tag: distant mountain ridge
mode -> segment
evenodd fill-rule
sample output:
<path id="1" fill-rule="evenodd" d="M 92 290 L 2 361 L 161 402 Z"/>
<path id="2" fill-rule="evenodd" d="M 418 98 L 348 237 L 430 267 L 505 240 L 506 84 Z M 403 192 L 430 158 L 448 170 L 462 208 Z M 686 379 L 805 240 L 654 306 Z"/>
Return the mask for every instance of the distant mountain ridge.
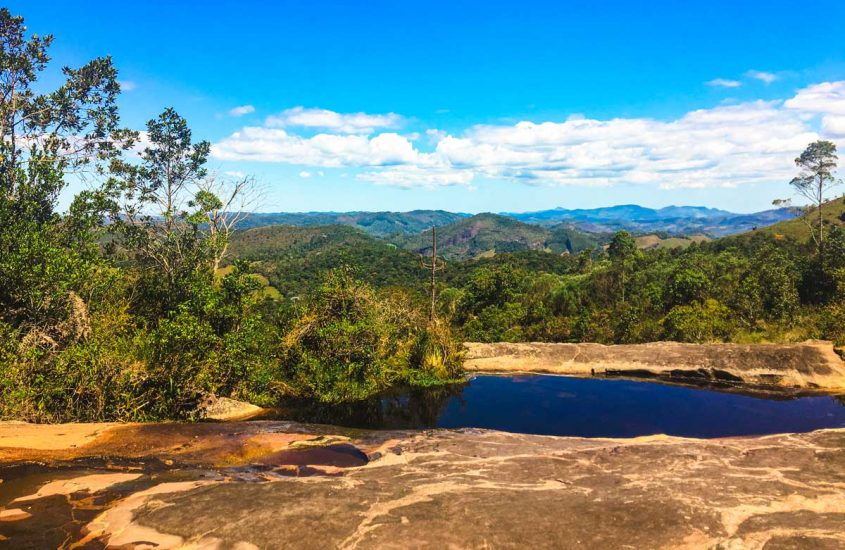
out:
<path id="1" fill-rule="evenodd" d="M 520 213 L 501 213 L 503 215 L 529 222 L 539 223 L 543 221 L 617 221 L 621 220 L 632 221 L 650 221 L 682 218 L 699 219 L 709 219 L 722 218 L 739 215 L 727 211 L 714 208 L 695 206 L 670 206 L 658 209 L 654 209 L 631 204 L 606 207 L 602 207 L 591 209 L 566 209 L 561 207 L 548 210 Z"/>
<path id="2" fill-rule="evenodd" d="M 503 217 L 534 225 L 550 228 L 565 223 L 569 228 L 592 233 L 609 233 L 622 229 L 641 234 L 658 232 L 677 236 L 700 235 L 715 238 L 741 233 L 795 218 L 793 210 L 785 208 L 746 214 L 734 213 L 721 209 L 698 206 L 671 206 L 655 209 L 629 204 L 590 209 L 570 209 L 560 208 L 531 212 L 497 214 Z M 395 239 L 417 234 L 434 226 L 442 227 L 471 218 L 471 214 L 450 212 L 442 210 L 416 210 L 407 212 L 315 212 L 293 213 L 250 213 L 241 223 L 242 229 L 282 224 L 297 226 L 344 225 L 355 227 L 381 239 Z"/>
<path id="3" fill-rule="evenodd" d="M 439 210 L 416 210 L 407 212 L 316 212 L 294 213 L 251 213 L 239 224 L 242 229 L 276 225 L 310 226 L 343 225 L 355 227 L 379 238 L 385 238 L 415 234 L 434 226 L 441 226 L 450 224 L 470 216 L 470 214 L 456 213 Z"/>
<path id="4" fill-rule="evenodd" d="M 567 209 L 561 208 L 532 212 L 502 214 L 527 223 L 550 226 L 565 222 L 572 223 L 578 229 L 591 232 L 609 232 L 623 229 L 637 233 L 662 232 L 677 235 L 702 234 L 714 238 L 741 233 L 757 227 L 762 227 L 793 218 L 794 214 L 790 209 L 782 208 L 747 214 L 734 213 L 720 209 L 697 206 L 670 206 L 658 209 L 653 209 L 635 205 L 617 205 L 617 206 L 588 209 Z"/>

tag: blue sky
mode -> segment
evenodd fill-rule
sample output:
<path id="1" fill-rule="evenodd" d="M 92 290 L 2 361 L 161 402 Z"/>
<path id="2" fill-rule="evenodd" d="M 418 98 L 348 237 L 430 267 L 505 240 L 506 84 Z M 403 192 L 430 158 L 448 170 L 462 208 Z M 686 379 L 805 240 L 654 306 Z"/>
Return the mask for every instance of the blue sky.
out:
<path id="1" fill-rule="evenodd" d="M 79 65 L 94 56 L 112 54 L 125 85 L 121 105 L 125 124 L 136 129 L 169 105 L 186 117 L 198 138 L 213 142 L 212 168 L 225 175 L 254 174 L 268 191 L 264 211 L 445 209 L 465 212 L 534 210 L 560 206 L 571 208 L 633 203 L 656 207 L 672 204 L 698 204 L 745 212 L 768 208 L 772 199 L 788 196 L 793 159 L 810 140 L 823 137 L 845 144 L 845 1 L 685 2 L 378 1 L 362 2 L 112 2 L 7 1 L 11 11 L 25 16 L 30 32 L 55 34 L 53 57 L 58 64 Z"/>

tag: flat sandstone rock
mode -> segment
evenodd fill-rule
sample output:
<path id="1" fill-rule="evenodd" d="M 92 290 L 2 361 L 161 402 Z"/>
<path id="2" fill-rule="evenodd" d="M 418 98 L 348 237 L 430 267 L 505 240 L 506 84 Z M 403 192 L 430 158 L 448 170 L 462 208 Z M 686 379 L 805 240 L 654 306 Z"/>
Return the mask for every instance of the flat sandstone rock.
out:
<path id="1" fill-rule="evenodd" d="M 121 486 L 122 490 L 93 497 L 79 488 L 90 485 L 91 472 L 62 482 L 62 487 L 77 487 L 74 495 L 21 501 L 10 507 L 18 521 L 0 523 L 0 533 L 11 547 L 41 547 L 55 533 L 55 542 L 83 541 L 81 546 L 184 548 L 596 548 L 844 548 L 845 539 L 845 430 L 827 430 L 798 435 L 702 440 L 658 436 L 630 439 L 591 439 L 548 437 L 477 430 L 375 433 L 350 442 L 367 455 L 363 462 L 307 477 L 280 475 L 273 469 L 178 470 L 172 475 L 146 474 Z M 222 430 L 239 429 L 237 423 L 217 425 Z M 282 426 L 263 424 L 268 435 Z"/>
<path id="2" fill-rule="evenodd" d="M 467 343 L 466 370 L 473 372 L 534 372 L 578 376 L 607 375 L 654 378 L 682 382 L 720 382 L 762 387 L 776 387 L 837 392 L 845 392 L 845 361 L 835 352 L 831 341 L 808 341 L 796 344 L 692 344 L 669 342 L 623 345 L 547 343 Z"/>

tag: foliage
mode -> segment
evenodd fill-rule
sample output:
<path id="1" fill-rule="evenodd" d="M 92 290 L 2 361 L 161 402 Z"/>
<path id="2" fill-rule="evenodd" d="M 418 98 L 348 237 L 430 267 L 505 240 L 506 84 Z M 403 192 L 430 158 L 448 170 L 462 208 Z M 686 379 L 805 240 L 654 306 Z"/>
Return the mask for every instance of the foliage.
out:
<path id="1" fill-rule="evenodd" d="M 419 314 L 402 294 L 377 293 L 369 286 L 354 279 L 348 268 L 330 272 L 326 280 L 302 309 L 283 338 L 285 380 L 291 380 L 282 387 L 283 394 L 332 401 L 344 401 L 363 398 L 394 385 L 455 379 L 460 371 L 459 353 L 446 326 L 417 330 L 422 325 Z"/>
<path id="2" fill-rule="evenodd" d="M 672 308 L 663 320 L 665 335 L 671 340 L 694 342 L 722 341 L 730 335 L 731 331 L 729 322 L 730 310 L 723 304 L 711 298 L 702 303 L 697 302 L 686 305 L 679 305 Z"/>
<path id="3" fill-rule="evenodd" d="M 115 102 L 119 89 L 114 68 L 108 58 L 95 59 L 78 69 L 64 68 L 64 83 L 52 92 L 37 93 L 45 86 L 39 81 L 49 62 L 48 48 L 52 42 L 51 36 L 26 38 L 23 20 L 2 7 L 0 11 L 0 41 L 2 45 L 0 89 L 0 221 L 0 320 L 27 334 L 31 332 L 55 341 L 62 336 L 57 326 L 67 321 L 67 314 L 81 294 L 80 287 L 97 274 L 100 263 L 94 244 L 95 232 L 102 219 L 99 211 L 105 200 L 103 190 L 88 190 L 78 195 L 65 215 L 55 211 L 59 194 L 67 185 L 67 174 L 85 169 L 102 174 L 104 164 L 118 155 L 121 147 L 131 144 L 131 133 L 119 129 Z"/>
<path id="4" fill-rule="evenodd" d="M 462 340 L 630 343 L 660 340 L 748 342 L 826 338 L 845 344 L 845 236 L 842 200 L 824 202 L 824 192 L 834 183 L 835 147 L 829 141 L 812 143 L 797 161 L 803 172 L 792 185 L 816 198 L 814 216 L 719 241 L 688 238 L 683 248 L 637 246 L 647 235 L 585 234 L 570 224 L 542 227 L 491 214 L 470 216 L 431 211 L 410 214 L 290 215 L 308 227 L 275 226 L 233 231 L 257 222 L 236 209 L 251 187 L 250 179 L 228 182 L 207 173 L 208 142 L 195 140 L 186 120 L 170 107 L 147 124 L 148 143 L 137 159 L 124 153 L 138 136 L 119 127 L 117 73 L 108 58 L 96 59 L 78 69 L 63 69 L 63 83 L 54 91 L 41 93 L 51 37 L 26 37 L 22 18 L 0 8 L 0 130 L 0 417 L 37 421 L 191 419 L 204 395 L 213 393 L 271 406 L 284 397 L 338 403 L 370 398 L 392 387 L 447 384 L 461 378 Z M 414 252 L 424 252 L 429 243 L 412 228 L 448 222 L 440 231 L 442 252 L 451 259 L 438 281 L 437 322 L 423 314 L 426 276 Z M 57 199 L 70 179 L 91 176 L 91 187 L 77 195 L 65 213 L 57 211 Z M 398 245 L 375 239 L 363 230 L 393 236 Z M 351 224 L 359 227 L 313 225 L 317 220 Z"/>

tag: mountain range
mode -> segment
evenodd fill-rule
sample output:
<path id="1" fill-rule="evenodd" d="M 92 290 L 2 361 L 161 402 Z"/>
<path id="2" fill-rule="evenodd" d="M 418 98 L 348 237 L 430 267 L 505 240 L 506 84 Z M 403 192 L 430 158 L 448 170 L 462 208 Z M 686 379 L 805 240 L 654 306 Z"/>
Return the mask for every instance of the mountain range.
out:
<path id="1" fill-rule="evenodd" d="M 622 229 L 641 234 L 658 232 L 676 236 L 699 234 L 714 238 L 740 233 L 793 218 L 796 214 L 789 208 L 773 209 L 750 214 L 734 213 L 719 209 L 696 206 L 672 206 L 656 209 L 633 205 L 616 206 L 590 209 L 571 209 L 559 208 L 525 213 L 502 213 L 498 215 L 530 224 L 549 228 L 566 222 L 574 229 L 595 233 L 608 233 Z M 440 227 L 473 217 L 471 214 L 438 210 L 415 210 L 407 212 L 315 212 L 293 213 L 251 213 L 241 223 L 241 228 L 247 228 L 281 224 L 299 226 L 346 225 L 358 228 L 376 237 L 387 238 L 416 234 L 435 226 Z"/>
<path id="2" fill-rule="evenodd" d="M 716 238 L 740 233 L 793 218 L 795 214 L 788 208 L 773 209 L 749 214 L 734 213 L 719 209 L 695 206 L 673 206 L 657 209 L 646 208 L 638 205 L 620 205 L 616 206 L 591 209 L 571 209 L 558 208 L 536 212 L 518 213 L 505 213 L 505 215 L 524 222 L 548 226 L 570 221 L 578 229 L 593 232 L 612 232 L 622 229 L 637 233 L 661 232 L 676 235 L 701 234 L 711 238 Z"/>

